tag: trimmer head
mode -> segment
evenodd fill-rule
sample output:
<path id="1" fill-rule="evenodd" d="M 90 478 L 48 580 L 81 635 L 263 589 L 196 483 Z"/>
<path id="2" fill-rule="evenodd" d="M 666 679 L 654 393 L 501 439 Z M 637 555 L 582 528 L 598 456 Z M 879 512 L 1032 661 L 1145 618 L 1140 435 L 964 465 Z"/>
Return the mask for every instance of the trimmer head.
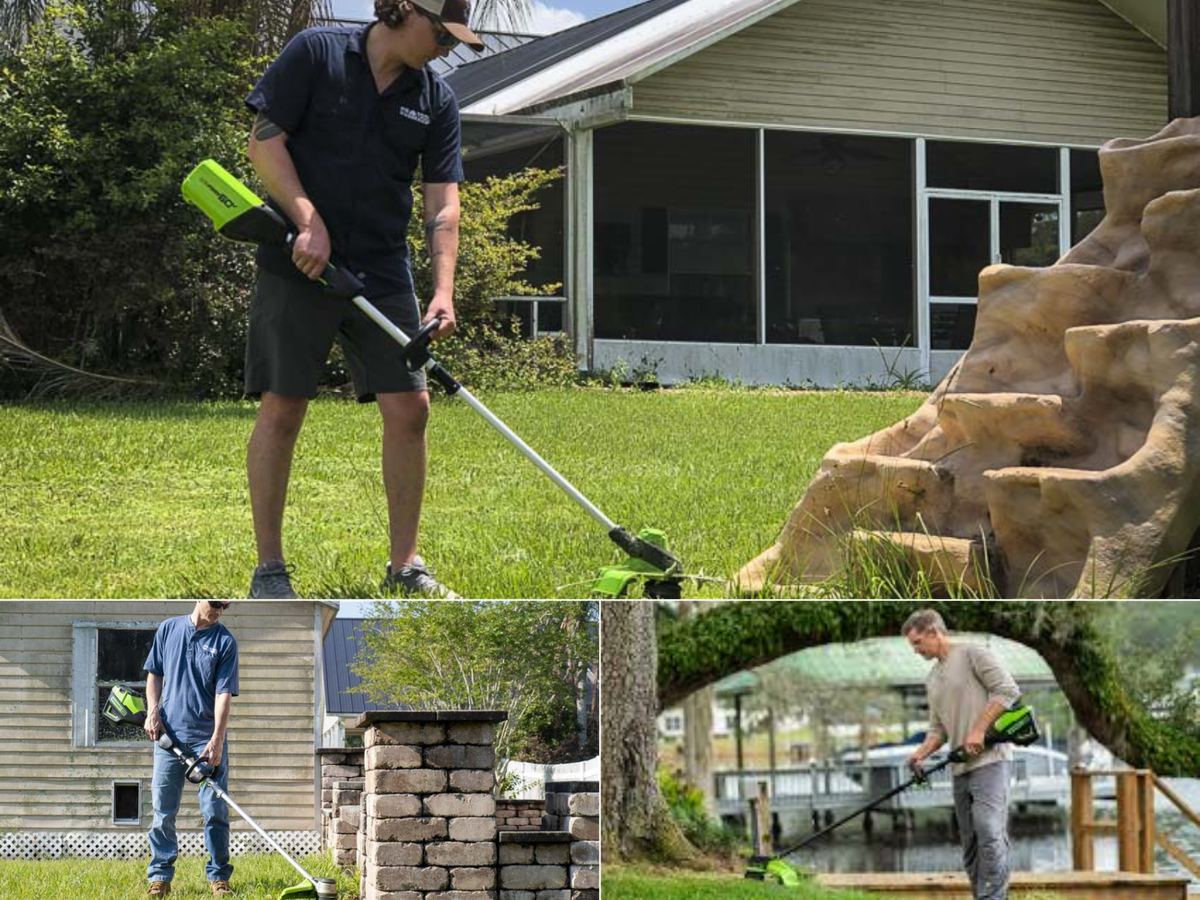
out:
<path id="1" fill-rule="evenodd" d="M 800 887 L 803 881 L 812 876 L 777 857 L 752 857 L 744 873 L 745 878 L 763 881 L 773 880 L 785 887 Z"/>
<path id="2" fill-rule="evenodd" d="M 619 536 L 610 535 L 613 540 L 632 554 L 619 564 L 601 569 L 592 587 L 592 593 L 615 598 L 623 595 L 635 581 L 644 582 L 646 597 L 660 599 L 679 599 L 681 595 L 680 565 L 677 559 L 668 551 L 666 535 L 659 529 L 644 528 L 635 537 L 626 532 Z"/>
<path id="3" fill-rule="evenodd" d="M 337 900 L 337 888 L 335 879 L 326 879 L 320 878 L 312 882 L 308 881 L 286 888 L 280 895 L 280 900 Z"/>

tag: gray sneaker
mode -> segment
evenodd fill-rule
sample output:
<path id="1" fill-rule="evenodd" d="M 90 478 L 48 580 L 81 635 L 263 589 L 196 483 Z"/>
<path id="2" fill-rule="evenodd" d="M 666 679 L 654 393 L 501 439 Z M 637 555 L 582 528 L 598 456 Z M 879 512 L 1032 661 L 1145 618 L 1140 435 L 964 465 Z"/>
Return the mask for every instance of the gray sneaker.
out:
<path id="1" fill-rule="evenodd" d="M 293 567 L 277 560 L 261 564 L 254 571 L 249 592 L 249 599 L 299 599 L 292 587 L 290 577 Z"/>
<path id="2" fill-rule="evenodd" d="M 394 572 L 390 561 L 387 566 L 387 574 L 381 586 L 381 591 L 386 594 L 401 593 L 411 595 L 445 599 L 461 599 L 461 597 L 439 582 L 430 573 L 421 557 L 415 556 L 411 564 L 402 566 Z"/>

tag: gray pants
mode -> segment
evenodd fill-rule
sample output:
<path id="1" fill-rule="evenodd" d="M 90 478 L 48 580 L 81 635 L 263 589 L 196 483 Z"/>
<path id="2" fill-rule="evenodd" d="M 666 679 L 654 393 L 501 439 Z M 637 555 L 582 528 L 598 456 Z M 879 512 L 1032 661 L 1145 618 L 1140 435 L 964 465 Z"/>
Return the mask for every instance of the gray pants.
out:
<path id="1" fill-rule="evenodd" d="M 1010 762 L 998 761 L 953 777 L 955 812 L 961 836 L 964 866 L 969 877 L 974 900 L 1007 900 L 1010 869 L 1009 862 L 1009 841 L 1007 832 Z"/>

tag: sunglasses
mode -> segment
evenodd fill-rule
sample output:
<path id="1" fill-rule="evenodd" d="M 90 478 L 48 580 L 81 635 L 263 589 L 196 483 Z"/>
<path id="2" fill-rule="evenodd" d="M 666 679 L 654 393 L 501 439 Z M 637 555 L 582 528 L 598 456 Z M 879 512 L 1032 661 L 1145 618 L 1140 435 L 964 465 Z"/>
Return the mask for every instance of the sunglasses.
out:
<path id="1" fill-rule="evenodd" d="M 414 5 L 413 8 L 420 14 L 434 24 L 435 28 L 435 39 L 438 46 L 452 48 L 458 45 L 460 41 L 446 29 L 439 18 L 421 8 Z"/>
<path id="2" fill-rule="evenodd" d="M 216 609 L 221 610 L 226 610 L 231 604 L 231 602 L 222 602 L 206 601 L 208 605 Z"/>

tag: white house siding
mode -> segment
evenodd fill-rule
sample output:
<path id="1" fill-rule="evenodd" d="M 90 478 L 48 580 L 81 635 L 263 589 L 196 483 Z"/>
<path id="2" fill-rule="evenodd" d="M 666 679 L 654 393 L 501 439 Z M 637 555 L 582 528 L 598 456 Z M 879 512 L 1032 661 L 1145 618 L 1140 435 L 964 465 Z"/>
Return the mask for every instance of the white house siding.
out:
<path id="1" fill-rule="evenodd" d="M 136 749 L 75 747 L 72 736 L 73 622 L 157 622 L 192 611 L 194 602 L 65 601 L 0 602 L 0 831 L 96 831 L 133 833 L 148 830 L 152 814 L 150 795 L 152 760 L 150 745 Z M 314 605 L 310 602 L 238 602 L 222 618 L 238 640 L 240 655 L 240 696 L 234 700 L 229 736 L 233 766 L 229 792 L 269 831 L 314 831 Z M 142 826 L 114 826 L 111 822 L 111 785 L 114 780 L 142 781 Z M 202 826 L 194 790 L 188 789 L 179 817 L 181 831 Z M 230 816 L 235 830 L 246 827 L 239 817 Z"/>
<path id="2" fill-rule="evenodd" d="M 1167 113 L 1167 60 L 1165 51 L 1096 0 L 800 0 L 785 10 L 635 84 L 632 115 L 664 117 L 999 140 L 1095 145 L 1115 136 L 1143 137 L 1163 126 Z"/>

